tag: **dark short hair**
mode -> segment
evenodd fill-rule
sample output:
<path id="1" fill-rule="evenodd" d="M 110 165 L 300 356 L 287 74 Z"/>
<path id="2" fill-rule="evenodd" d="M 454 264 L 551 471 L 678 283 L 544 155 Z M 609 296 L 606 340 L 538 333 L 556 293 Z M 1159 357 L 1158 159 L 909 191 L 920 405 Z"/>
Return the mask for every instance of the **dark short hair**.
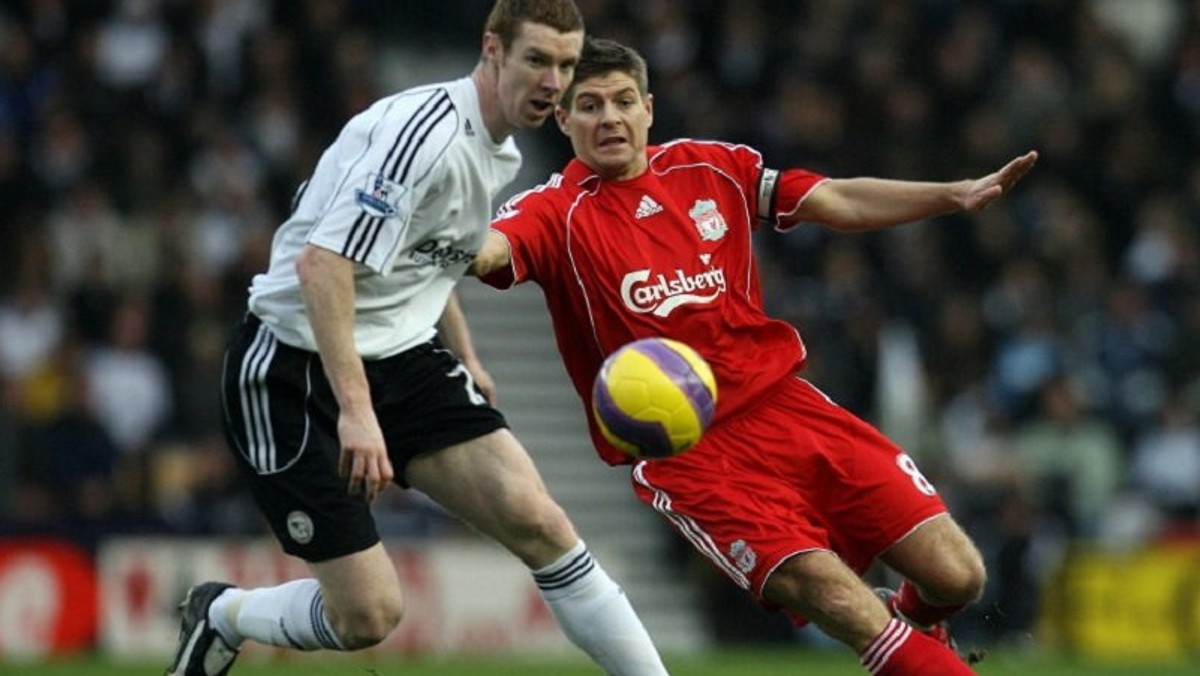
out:
<path id="1" fill-rule="evenodd" d="M 571 108 L 576 88 L 581 83 L 616 72 L 623 73 L 630 76 L 636 83 L 640 94 L 644 97 L 648 92 L 648 80 L 647 65 L 643 57 L 634 49 L 614 40 L 599 38 L 586 37 L 580 59 L 574 68 L 574 79 L 563 95 L 560 105 L 565 108 Z"/>
<path id="2" fill-rule="evenodd" d="M 496 34 L 507 51 L 511 46 L 524 22 L 543 24 L 564 33 L 584 30 L 584 20 L 574 0 L 496 0 L 485 24 L 485 31 Z"/>

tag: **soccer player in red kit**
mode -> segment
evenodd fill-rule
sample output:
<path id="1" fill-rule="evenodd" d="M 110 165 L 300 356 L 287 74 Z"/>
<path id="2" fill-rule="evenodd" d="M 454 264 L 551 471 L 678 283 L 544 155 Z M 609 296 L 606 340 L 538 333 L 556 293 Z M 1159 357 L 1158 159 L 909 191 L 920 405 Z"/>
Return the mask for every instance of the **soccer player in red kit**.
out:
<path id="1" fill-rule="evenodd" d="M 593 379 L 606 355 L 633 339 L 660 335 L 690 344 L 711 363 L 722 395 L 714 421 L 698 445 L 680 456 L 636 462 L 607 443 L 591 420 L 591 437 L 601 457 L 610 464 L 633 463 L 632 483 L 637 496 L 664 516 L 681 536 L 732 580 L 768 606 L 782 608 L 799 622 L 811 621 L 858 652 L 865 669 L 878 676 L 936 676 L 974 673 L 951 649 L 943 620 L 980 595 L 986 576 L 979 553 L 910 456 L 798 375 L 806 359 L 804 344 L 792 325 L 765 315 L 750 237 L 762 224 L 787 229 L 805 221 L 847 231 L 878 229 L 958 210 L 980 210 L 1009 190 L 1037 160 L 1031 151 L 981 179 L 929 184 L 868 178 L 830 179 L 809 171 L 765 169 L 759 154 L 746 146 L 686 140 L 648 146 L 653 110 L 644 61 L 634 50 L 608 40 L 589 40 L 556 115 L 577 156 L 561 173 L 503 205 L 472 271 L 496 288 L 532 280 L 542 286 L 566 370 L 588 408 Z M 906 579 L 898 591 L 882 600 L 860 577 L 879 558 Z"/>

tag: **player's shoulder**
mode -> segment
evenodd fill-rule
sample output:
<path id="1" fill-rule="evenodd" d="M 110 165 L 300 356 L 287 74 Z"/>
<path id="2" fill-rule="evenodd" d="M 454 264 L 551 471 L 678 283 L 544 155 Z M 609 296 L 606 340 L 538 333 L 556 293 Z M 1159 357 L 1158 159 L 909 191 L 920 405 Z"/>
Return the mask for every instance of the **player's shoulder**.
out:
<path id="1" fill-rule="evenodd" d="M 562 173 L 555 172 L 546 181 L 531 188 L 517 193 L 500 206 L 496 219 L 502 219 L 513 216 L 523 211 L 541 208 L 556 209 L 562 205 L 571 201 L 582 191 L 582 187 L 575 182 L 570 180 Z"/>
<path id="2" fill-rule="evenodd" d="M 743 162 L 761 163 L 761 155 L 757 150 L 747 145 L 715 140 L 681 138 L 650 148 L 649 152 L 651 165 L 660 170 L 680 165 L 704 162 L 723 164 L 730 162 L 745 163 Z"/>
<path id="3" fill-rule="evenodd" d="M 460 81 L 449 81 L 414 86 L 378 99 L 353 118 L 360 124 L 373 125 L 378 123 L 393 124 L 420 123 L 427 127 L 453 128 L 467 102 Z"/>
<path id="4" fill-rule="evenodd" d="M 450 148 L 468 134 L 469 116 L 463 109 L 463 102 L 458 81 L 417 86 L 380 98 L 347 123 L 343 143 L 366 146 L 385 153 L 396 167 L 410 167 L 418 175 L 424 175 L 427 169 L 439 163 Z"/>

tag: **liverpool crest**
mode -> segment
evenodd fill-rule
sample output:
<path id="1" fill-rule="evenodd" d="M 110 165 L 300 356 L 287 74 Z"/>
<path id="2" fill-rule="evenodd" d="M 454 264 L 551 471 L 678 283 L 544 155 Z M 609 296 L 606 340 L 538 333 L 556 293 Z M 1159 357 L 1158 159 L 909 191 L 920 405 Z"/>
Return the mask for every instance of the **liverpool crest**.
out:
<path id="1" fill-rule="evenodd" d="M 710 199 L 697 201 L 688 213 L 693 220 L 702 240 L 707 241 L 718 241 L 724 236 L 728 229 L 726 222 L 723 217 L 717 209 L 715 200 Z"/>

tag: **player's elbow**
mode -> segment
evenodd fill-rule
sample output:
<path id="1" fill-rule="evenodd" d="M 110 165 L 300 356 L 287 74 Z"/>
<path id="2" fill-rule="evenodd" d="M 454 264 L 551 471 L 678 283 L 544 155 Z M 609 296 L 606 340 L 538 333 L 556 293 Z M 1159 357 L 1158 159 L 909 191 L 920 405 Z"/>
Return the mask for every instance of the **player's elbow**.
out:
<path id="1" fill-rule="evenodd" d="M 297 275 L 302 284 L 311 281 L 318 266 L 313 247 L 307 246 L 300 251 L 294 264 L 294 268 Z"/>

